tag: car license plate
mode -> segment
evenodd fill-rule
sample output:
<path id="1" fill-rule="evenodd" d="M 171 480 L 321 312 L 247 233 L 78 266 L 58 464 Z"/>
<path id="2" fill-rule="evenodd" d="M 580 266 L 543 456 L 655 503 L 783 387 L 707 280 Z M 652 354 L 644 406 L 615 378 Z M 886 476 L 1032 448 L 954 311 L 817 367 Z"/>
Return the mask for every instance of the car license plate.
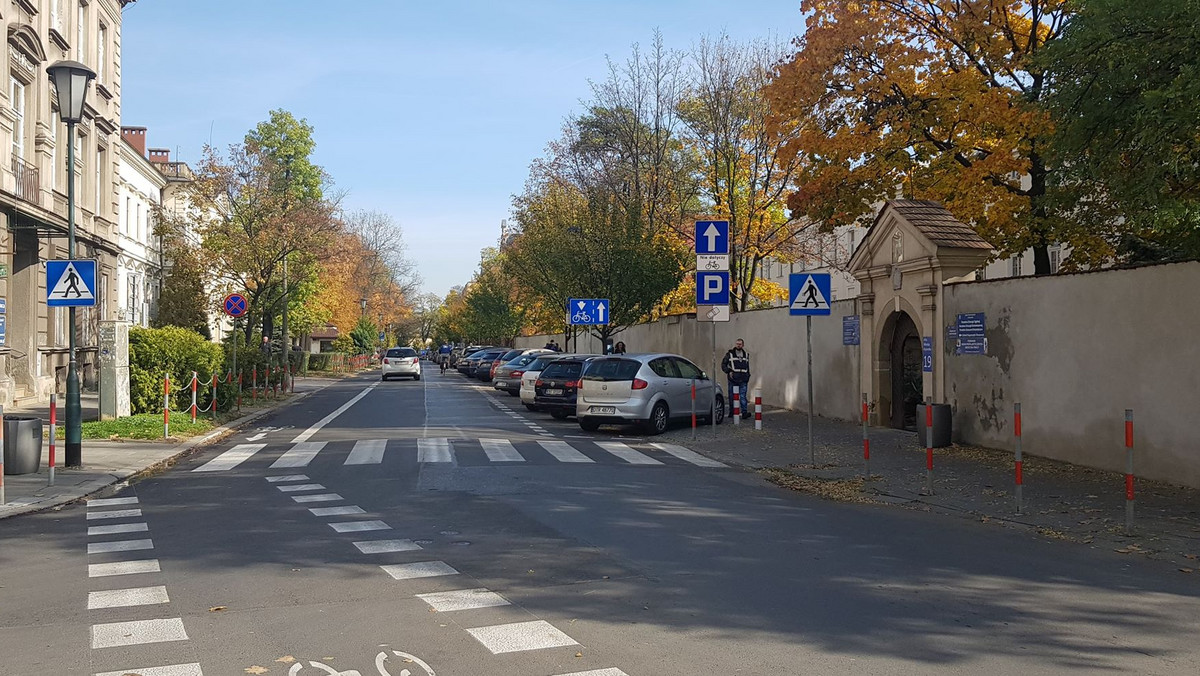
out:
<path id="1" fill-rule="evenodd" d="M 591 412 L 597 414 L 607 414 L 611 415 L 616 413 L 616 407 L 591 407 Z"/>
<path id="2" fill-rule="evenodd" d="M 546 389 L 542 392 L 547 396 L 560 396 L 564 393 L 562 389 Z"/>

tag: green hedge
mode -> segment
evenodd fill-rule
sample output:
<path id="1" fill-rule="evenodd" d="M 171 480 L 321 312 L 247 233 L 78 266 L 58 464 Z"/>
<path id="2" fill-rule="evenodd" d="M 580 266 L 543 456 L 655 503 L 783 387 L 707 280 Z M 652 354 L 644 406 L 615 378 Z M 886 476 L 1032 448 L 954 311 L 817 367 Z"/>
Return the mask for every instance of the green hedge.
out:
<path id="1" fill-rule="evenodd" d="M 154 329 L 134 327 L 130 329 L 130 386 L 131 406 L 134 413 L 161 412 L 162 405 L 164 377 L 169 374 L 172 382 L 173 399 L 172 406 L 173 410 L 183 410 L 190 406 L 191 399 L 190 388 L 192 373 L 196 372 L 201 379 L 210 379 L 214 373 L 224 373 L 224 354 L 221 346 L 210 342 L 192 330 L 176 327 L 166 327 Z M 199 405 L 204 406 L 208 401 L 202 400 Z"/>

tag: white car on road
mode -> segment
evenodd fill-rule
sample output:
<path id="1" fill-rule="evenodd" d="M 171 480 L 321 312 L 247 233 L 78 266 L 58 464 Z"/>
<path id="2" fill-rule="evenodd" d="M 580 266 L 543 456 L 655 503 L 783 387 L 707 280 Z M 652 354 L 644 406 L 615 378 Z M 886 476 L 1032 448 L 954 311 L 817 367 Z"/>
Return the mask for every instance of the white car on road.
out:
<path id="1" fill-rule="evenodd" d="M 385 381 L 393 377 L 409 377 L 415 380 L 421 380 L 421 365 L 419 355 L 415 349 L 408 347 L 395 347 L 387 350 L 382 360 L 382 373 L 381 380 Z"/>

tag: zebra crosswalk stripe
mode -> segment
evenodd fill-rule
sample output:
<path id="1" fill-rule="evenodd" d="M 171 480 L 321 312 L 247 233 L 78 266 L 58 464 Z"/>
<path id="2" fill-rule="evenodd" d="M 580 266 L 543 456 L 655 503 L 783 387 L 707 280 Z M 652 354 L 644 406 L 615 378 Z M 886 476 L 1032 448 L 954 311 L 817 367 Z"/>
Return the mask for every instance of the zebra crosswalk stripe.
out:
<path id="1" fill-rule="evenodd" d="M 631 448 L 627 445 L 621 442 L 596 442 L 598 446 L 621 459 L 631 464 L 640 465 L 659 465 L 664 464 L 659 461 Z"/>
<path id="2" fill-rule="evenodd" d="M 194 472 L 207 472 L 224 471 L 232 469 L 244 462 L 266 446 L 266 444 L 238 444 L 214 458 L 207 463 L 192 470 Z"/>
<path id="3" fill-rule="evenodd" d="M 418 462 L 423 463 L 449 463 L 453 462 L 453 455 L 449 440 L 445 438 L 421 438 L 417 440 L 418 442 Z"/>
<path id="4" fill-rule="evenodd" d="M 360 440 L 356 442 L 354 447 L 344 463 L 346 465 L 357 465 L 378 464 L 382 462 L 387 442 L 385 439 L 375 439 L 373 440 Z"/>
<path id="5" fill-rule="evenodd" d="M 271 466 L 272 469 L 283 468 L 306 467 L 326 444 L 323 442 L 301 442 L 296 444 L 289 450 L 277 459 Z"/>
<path id="6" fill-rule="evenodd" d="M 680 459 L 695 465 L 703 467 L 726 468 L 727 465 L 699 454 L 689 449 L 674 444 L 666 443 L 652 443 L 651 445 Z"/>
<path id="7" fill-rule="evenodd" d="M 574 463 L 593 463 L 593 460 L 579 451 L 566 442 L 557 440 L 539 440 L 538 443 L 541 447 L 561 462 Z"/>
<path id="8" fill-rule="evenodd" d="M 524 457 L 516 450 L 511 441 L 504 439 L 480 439 L 481 446 L 490 461 L 497 462 L 524 462 Z"/>

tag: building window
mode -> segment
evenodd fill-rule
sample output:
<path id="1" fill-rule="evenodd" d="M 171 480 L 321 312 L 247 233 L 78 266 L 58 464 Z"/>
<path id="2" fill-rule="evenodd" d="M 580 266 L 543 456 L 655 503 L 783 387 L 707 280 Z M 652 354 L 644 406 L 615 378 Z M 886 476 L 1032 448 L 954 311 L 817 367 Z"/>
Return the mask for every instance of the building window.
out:
<path id="1" fill-rule="evenodd" d="M 86 45 L 87 25 L 86 4 L 79 2 L 77 14 L 77 24 L 76 51 L 77 59 L 81 62 L 86 62 Z"/>
<path id="2" fill-rule="evenodd" d="M 126 235 L 130 235 L 131 231 L 130 218 L 131 197 L 126 196 L 124 203 L 122 230 Z"/>
<path id="3" fill-rule="evenodd" d="M 1022 270 L 1023 254 L 1019 254 L 1011 259 L 1011 276 L 1018 277 L 1022 275 Z"/>
<path id="4" fill-rule="evenodd" d="M 96 155 L 95 182 L 95 207 L 94 212 L 97 216 L 101 215 L 102 211 L 104 191 L 103 185 L 105 158 L 106 154 L 104 150 L 98 147 Z"/>
<path id="5" fill-rule="evenodd" d="M 51 0 L 50 15 L 50 27 L 58 32 L 60 35 L 64 33 L 61 8 L 62 0 Z"/>
<path id="6" fill-rule="evenodd" d="M 11 78 L 10 89 L 10 100 L 15 118 L 13 130 L 13 137 L 12 154 L 19 158 L 24 159 L 25 141 L 25 85 L 15 78 Z"/>
<path id="7" fill-rule="evenodd" d="M 101 23 L 98 29 L 96 73 L 97 71 L 97 84 L 103 85 L 107 83 L 106 73 L 107 69 L 106 52 L 107 30 L 105 25 Z"/>
<path id="8" fill-rule="evenodd" d="M 49 123 L 49 135 L 51 150 L 51 163 L 49 175 L 50 179 L 50 186 L 52 190 L 56 190 L 58 186 L 57 178 L 59 169 L 59 152 L 57 144 L 57 140 L 58 136 L 57 131 L 59 122 L 58 121 L 57 112 L 52 110 L 51 115 L 52 119 Z"/>
<path id="9" fill-rule="evenodd" d="M 987 266 L 985 265 L 977 270 L 975 277 L 976 281 L 982 281 L 987 279 Z"/>
<path id="10" fill-rule="evenodd" d="M 1052 274 L 1056 274 L 1059 271 L 1061 263 L 1061 249 L 1058 247 L 1053 247 L 1049 250 L 1050 268 Z"/>

